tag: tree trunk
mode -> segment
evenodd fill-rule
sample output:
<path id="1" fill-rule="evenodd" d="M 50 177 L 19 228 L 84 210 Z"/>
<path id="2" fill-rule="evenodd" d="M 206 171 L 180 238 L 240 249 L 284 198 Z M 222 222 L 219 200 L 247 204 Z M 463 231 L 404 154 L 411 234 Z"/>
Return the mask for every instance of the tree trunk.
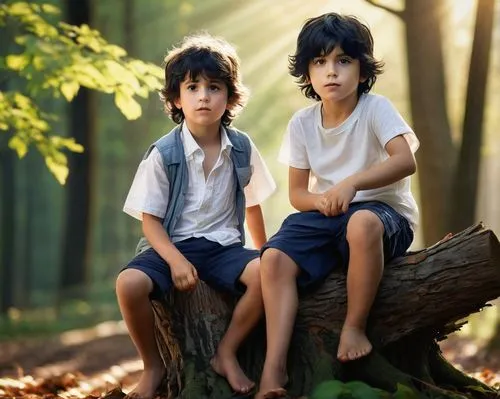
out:
<path id="1" fill-rule="evenodd" d="M 486 91 L 493 30 L 494 10 L 495 0 L 478 0 L 477 7 L 474 36 L 473 40 L 469 71 L 461 147 L 459 159 L 454 178 L 453 200 L 451 204 L 451 216 L 450 223 L 451 231 L 459 231 L 469 225 L 475 220 L 481 152 Z"/>
<path id="2" fill-rule="evenodd" d="M 422 210 L 422 230 L 426 245 L 436 241 L 450 231 L 458 231 L 473 223 L 477 201 L 477 192 L 485 95 L 493 27 L 494 0 L 478 0 L 475 29 L 471 58 L 460 155 L 453 142 L 446 104 L 446 90 L 442 46 L 441 23 L 445 1 L 427 0 L 418 0 L 406 1 L 404 11 L 398 11 L 375 0 L 365 0 L 370 4 L 383 9 L 401 18 L 405 24 L 406 32 L 407 59 L 412 120 L 412 124 L 421 142 L 422 149 L 416 153 L 418 163 L 420 195 L 420 206 Z"/>
<path id="3" fill-rule="evenodd" d="M 444 360 L 436 343 L 461 326 L 460 320 L 500 295 L 500 245 L 494 233 L 479 224 L 466 230 L 446 241 L 396 259 L 388 264 L 369 321 L 368 334 L 374 346 L 372 354 L 358 361 L 342 364 L 336 360 L 338 338 L 346 310 L 345 274 L 335 270 L 317 291 L 301 298 L 296 324 L 289 353 L 288 371 L 290 380 L 288 389 L 292 397 L 309 394 L 320 382 L 331 379 L 348 380 L 361 380 L 375 387 L 389 391 L 395 391 L 402 384 L 419 391 L 432 391 L 448 397 L 447 389 L 453 389 L 466 394 L 481 386 L 485 394 L 475 393 L 478 397 L 488 397 L 494 392 L 491 388 L 459 372 Z M 216 292 L 201 282 L 193 293 L 174 292 L 162 302 L 153 302 L 157 324 L 157 341 L 168 371 L 159 392 L 163 398 L 227 398 L 232 395 L 228 384 L 211 370 L 209 363 L 229 321 L 235 300 Z M 240 361 L 250 378 L 258 381 L 263 362 L 265 347 L 263 322 L 247 340 L 240 353 Z"/>
<path id="4" fill-rule="evenodd" d="M 70 172 L 66 186 L 67 191 L 66 204 L 65 229 L 63 237 L 60 291 L 63 295 L 78 296 L 76 288 L 83 287 L 87 279 L 87 268 L 90 240 L 91 196 L 91 189 L 94 185 L 92 177 L 92 167 L 94 156 L 94 96 L 90 90 L 82 87 L 73 101 L 69 104 L 69 130 L 79 144 L 84 145 L 85 151 L 80 154 L 74 153 L 68 154 Z M 91 17 L 91 5 L 89 0 L 67 0 L 67 10 L 68 22 L 75 25 L 89 24 Z"/>
<path id="5" fill-rule="evenodd" d="M 421 143 L 421 150 L 416 153 L 417 158 L 423 233 L 425 245 L 436 242 L 449 231 L 448 218 L 452 177 L 456 162 L 457 152 L 453 144 L 446 105 L 446 96 L 440 17 L 440 8 L 444 2 L 432 0 L 405 1 L 405 11 L 402 15 L 406 28 L 407 59 L 412 120 L 412 125 Z"/>
<path id="6" fill-rule="evenodd" d="M 2 221 L 0 235 L 1 240 L 0 251 L 1 254 L 0 259 L 0 315 L 5 314 L 14 304 L 14 295 L 13 288 L 14 284 L 15 256 L 15 225 L 14 221 L 15 217 L 15 184 L 14 180 L 15 170 L 15 154 L 11 149 L 7 147 L 8 135 L 0 140 L 0 168 L 1 178 L 0 183 L 1 206 L 0 213 Z"/>
<path id="7" fill-rule="evenodd" d="M 6 313 L 15 304 L 13 288 L 15 281 L 14 275 L 15 265 L 15 236 L 16 228 L 15 224 L 16 206 L 16 193 L 15 176 L 16 156 L 13 150 L 8 147 L 8 142 L 11 136 L 9 133 L 2 132 L 0 138 L 0 216 L 1 220 L 0 239 L 0 316 Z M 5 57 L 10 51 L 9 45 L 11 42 L 13 31 L 5 27 L 0 27 L 0 56 Z M 0 81 L 0 91 L 8 91 L 9 83 L 13 81 L 5 78 Z"/>

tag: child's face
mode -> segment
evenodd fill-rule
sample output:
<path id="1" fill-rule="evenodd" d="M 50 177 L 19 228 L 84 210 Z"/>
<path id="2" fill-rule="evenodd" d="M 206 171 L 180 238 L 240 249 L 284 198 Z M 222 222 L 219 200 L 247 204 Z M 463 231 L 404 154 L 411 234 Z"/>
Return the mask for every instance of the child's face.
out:
<path id="1" fill-rule="evenodd" d="M 365 81 L 360 75 L 360 65 L 359 60 L 352 58 L 345 53 L 340 46 L 336 46 L 329 54 L 319 56 L 312 59 L 309 64 L 309 80 L 317 94 L 321 97 L 322 101 L 327 101 L 338 102 L 358 95 L 357 94 L 358 83 Z"/>
<path id="2" fill-rule="evenodd" d="M 219 123 L 224 113 L 228 107 L 228 92 L 226 84 L 219 80 L 212 80 L 202 74 L 191 80 L 189 72 L 181 83 L 179 98 L 174 102 L 176 107 L 182 110 L 186 121 L 190 126 L 194 127 L 195 125 L 207 127 Z"/>

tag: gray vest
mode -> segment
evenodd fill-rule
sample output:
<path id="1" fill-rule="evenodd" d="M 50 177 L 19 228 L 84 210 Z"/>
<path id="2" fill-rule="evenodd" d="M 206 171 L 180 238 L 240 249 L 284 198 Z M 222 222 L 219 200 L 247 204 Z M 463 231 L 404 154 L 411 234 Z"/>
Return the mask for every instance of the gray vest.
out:
<path id="1" fill-rule="evenodd" d="M 187 165 L 181 137 L 182 126 L 180 125 L 151 145 L 142 159 L 146 159 L 154 147 L 158 149 L 162 157 L 169 184 L 170 191 L 169 200 L 163 224 L 167 234 L 171 237 L 184 208 L 185 197 L 188 186 L 188 178 Z M 230 154 L 234 169 L 234 179 L 236 183 L 236 210 L 241 241 L 244 246 L 245 242 L 244 222 L 245 218 L 245 202 L 244 187 L 249 183 L 252 172 L 250 164 L 251 148 L 249 138 L 243 133 L 233 128 L 226 127 L 226 131 L 232 146 Z M 136 255 L 152 247 L 146 239 L 142 237 L 137 245 Z"/>

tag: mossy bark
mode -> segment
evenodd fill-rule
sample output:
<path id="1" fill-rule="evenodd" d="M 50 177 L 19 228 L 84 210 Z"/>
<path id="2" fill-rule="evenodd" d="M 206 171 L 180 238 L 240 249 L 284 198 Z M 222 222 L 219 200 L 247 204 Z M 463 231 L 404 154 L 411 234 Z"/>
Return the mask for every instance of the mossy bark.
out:
<path id="1" fill-rule="evenodd" d="M 436 342 L 461 326 L 461 320 L 468 315 L 481 309 L 487 302 L 500 296 L 500 246 L 494 233 L 479 224 L 464 231 L 449 240 L 418 252 L 410 253 L 389 263 L 369 320 L 368 334 L 374 346 L 372 354 L 357 361 L 341 364 L 336 358 L 338 339 L 346 308 L 345 275 L 335 270 L 318 290 L 301 298 L 288 361 L 289 384 L 287 388 L 291 398 L 309 394 L 320 382 L 331 379 L 363 381 L 374 387 L 393 392 L 402 384 L 419 391 L 431 392 L 440 397 L 451 397 L 452 392 L 460 392 L 465 397 L 492 398 L 496 391 L 457 370 L 443 358 Z M 161 396 L 170 399 L 222 399 L 231 397 L 232 393 L 226 381 L 214 373 L 208 364 L 228 324 L 235 300 L 214 291 L 201 282 L 192 293 L 175 292 L 163 301 L 154 303 L 157 326 L 157 341 L 168 371 L 160 391 Z M 261 372 L 265 350 L 265 332 L 263 321 L 247 340 L 239 355 L 242 366 L 249 376 L 257 382 Z"/>

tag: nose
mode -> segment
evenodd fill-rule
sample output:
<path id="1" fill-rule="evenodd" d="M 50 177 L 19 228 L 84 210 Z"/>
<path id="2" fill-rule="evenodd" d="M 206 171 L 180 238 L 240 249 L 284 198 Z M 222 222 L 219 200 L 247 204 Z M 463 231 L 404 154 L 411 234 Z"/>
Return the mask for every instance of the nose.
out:
<path id="1" fill-rule="evenodd" d="M 336 67 L 336 63 L 334 62 L 330 62 L 328 63 L 328 67 L 327 76 L 330 77 L 336 77 L 337 75 Z"/>
<path id="2" fill-rule="evenodd" d="M 199 100 L 202 102 L 208 102 L 209 98 L 209 90 L 205 88 L 201 90 L 200 91 L 200 95 Z"/>

